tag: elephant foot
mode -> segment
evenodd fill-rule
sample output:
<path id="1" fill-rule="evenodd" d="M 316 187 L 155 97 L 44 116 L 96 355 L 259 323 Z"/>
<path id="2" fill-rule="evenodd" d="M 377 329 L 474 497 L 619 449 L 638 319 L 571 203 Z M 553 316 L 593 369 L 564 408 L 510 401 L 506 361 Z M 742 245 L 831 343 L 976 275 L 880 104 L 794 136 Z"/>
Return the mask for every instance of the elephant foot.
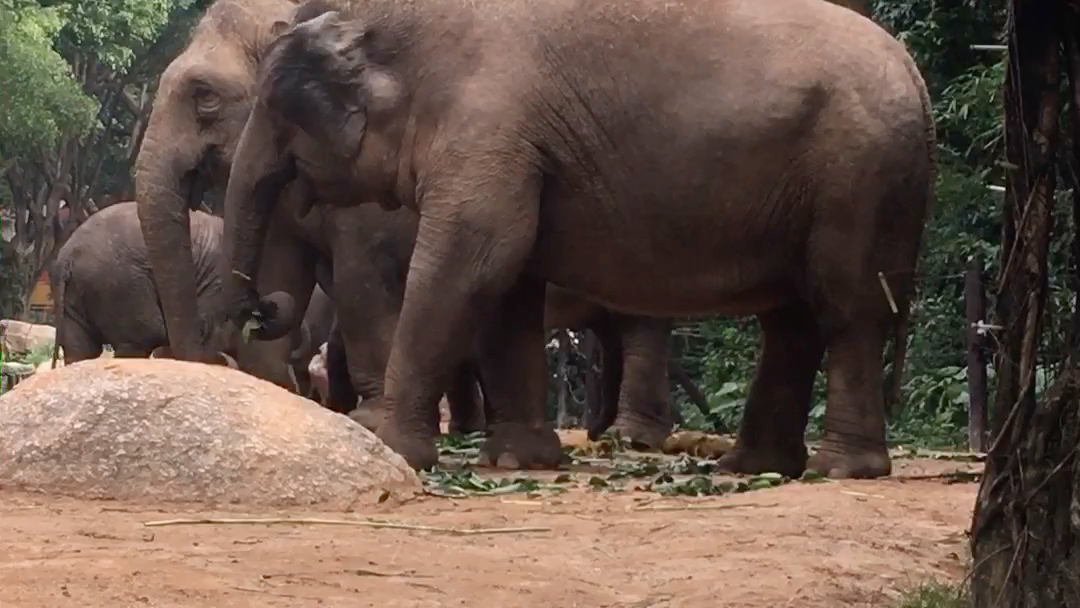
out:
<path id="1" fill-rule="evenodd" d="M 481 447 L 478 465 L 503 469 L 556 469 L 562 462 L 564 457 L 558 435 L 548 426 L 537 427 L 514 423 L 505 423 L 492 426 L 490 436 Z"/>
<path id="2" fill-rule="evenodd" d="M 348 413 L 349 418 L 360 424 L 372 432 L 377 432 L 387 421 L 389 417 L 382 398 L 375 398 L 373 399 L 366 399 Z"/>
<path id="3" fill-rule="evenodd" d="M 451 418 L 448 429 L 449 434 L 458 434 L 465 435 L 477 432 L 482 432 L 486 430 L 486 426 L 482 418 L 478 420 L 469 420 L 461 421 Z"/>
<path id="4" fill-rule="evenodd" d="M 641 420 L 629 418 L 617 418 L 610 430 L 618 433 L 621 437 L 629 442 L 631 447 L 636 450 L 657 450 L 662 448 L 671 431 L 671 425 L 661 421 L 649 420 Z"/>
<path id="5" fill-rule="evenodd" d="M 871 479 L 890 476 L 891 472 L 891 460 L 885 447 L 879 449 L 851 448 L 839 446 L 832 442 L 824 442 L 810 458 L 807 464 L 807 469 L 826 477 L 837 479 L 849 478 L 858 479 Z"/>
<path id="6" fill-rule="evenodd" d="M 800 477 L 806 468 L 807 456 L 805 446 L 800 443 L 799 450 L 781 450 L 774 448 L 750 448 L 737 445 L 729 452 L 717 460 L 717 468 L 721 471 L 737 474 L 746 474 L 777 473 L 793 479 Z"/>
<path id="7" fill-rule="evenodd" d="M 376 436 L 395 452 L 401 455 L 414 470 L 424 470 L 436 467 L 439 462 L 439 456 L 434 437 L 422 432 L 401 429 L 391 420 L 378 429 Z"/>

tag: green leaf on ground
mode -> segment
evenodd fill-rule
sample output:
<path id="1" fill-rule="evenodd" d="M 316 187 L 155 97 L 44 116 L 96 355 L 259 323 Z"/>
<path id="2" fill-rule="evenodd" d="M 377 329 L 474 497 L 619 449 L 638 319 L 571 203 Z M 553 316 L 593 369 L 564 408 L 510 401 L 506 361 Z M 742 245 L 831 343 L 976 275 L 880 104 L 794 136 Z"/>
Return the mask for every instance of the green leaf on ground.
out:
<path id="1" fill-rule="evenodd" d="M 546 483 L 528 477 L 498 478 L 485 478 L 468 468 L 453 471 L 437 470 L 421 472 L 421 479 L 430 494 L 453 497 L 502 495 L 522 492 L 531 493 L 542 490 L 565 491 L 565 487 L 560 486 L 558 482 Z"/>

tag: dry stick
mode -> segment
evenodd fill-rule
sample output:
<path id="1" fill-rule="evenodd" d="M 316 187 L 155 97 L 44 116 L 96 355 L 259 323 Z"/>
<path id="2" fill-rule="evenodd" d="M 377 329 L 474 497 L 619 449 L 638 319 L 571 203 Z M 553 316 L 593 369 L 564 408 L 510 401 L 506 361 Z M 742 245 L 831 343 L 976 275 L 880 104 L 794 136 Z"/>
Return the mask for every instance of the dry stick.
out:
<path id="1" fill-rule="evenodd" d="M 895 301 L 894 297 L 883 272 L 879 271 L 877 274 L 879 281 L 884 291 L 893 314 L 899 314 L 898 307 Z"/>
<path id="2" fill-rule="evenodd" d="M 284 597 L 303 599 L 320 599 L 313 596 L 305 596 L 287 593 L 242 586 L 231 586 L 232 589 L 252 593 L 256 593 Z"/>
<path id="3" fill-rule="evenodd" d="M 215 519 L 211 518 L 202 518 L 198 519 L 182 519 L 162 520 L 143 522 L 144 527 L 156 527 L 176 525 L 230 525 L 234 524 L 247 525 L 272 524 L 315 524 L 357 526 L 384 529 L 397 529 L 446 533 L 460 535 L 479 535 L 536 532 L 549 532 L 553 530 L 548 527 L 490 528 L 464 529 L 416 525 L 388 522 L 310 518 L 268 518 L 262 519 L 228 518 Z"/>
<path id="4" fill-rule="evenodd" d="M 942 480 L 970 476 L 974 478 L 982 478 L 983 472 L 977 471 L 966 471 L 956 470 L 956 471 L 934 474 L 908 475 L 903 475 L 895 476 L 897 480 L 904 481 L 914 480 L 919 481 Z"/>
<path id="5" fill-rule="evenodd" d="M 672 505 L 665 505 L 643 506 L 632 509 L 632 511 L 669 511 L 692 510 L 722 510 L 742 508 L 769 508 L 779 506 L 779 503 L 760 504 L 754 503 L 741 503 L 737 504 L 694 504 Z"/>

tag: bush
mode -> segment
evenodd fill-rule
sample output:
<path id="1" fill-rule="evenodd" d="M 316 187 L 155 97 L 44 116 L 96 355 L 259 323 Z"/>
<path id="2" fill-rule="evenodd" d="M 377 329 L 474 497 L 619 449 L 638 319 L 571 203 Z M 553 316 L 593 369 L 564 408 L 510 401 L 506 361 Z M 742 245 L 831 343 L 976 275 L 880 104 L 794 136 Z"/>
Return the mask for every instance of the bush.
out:
<path id="1" fill-rule="evenodd" d="M 904 593 L 895 604 L 895 608 L 969 608 L 970 604 L 965 590 L 954 584 L 932 581 L 928 581 Z"/>

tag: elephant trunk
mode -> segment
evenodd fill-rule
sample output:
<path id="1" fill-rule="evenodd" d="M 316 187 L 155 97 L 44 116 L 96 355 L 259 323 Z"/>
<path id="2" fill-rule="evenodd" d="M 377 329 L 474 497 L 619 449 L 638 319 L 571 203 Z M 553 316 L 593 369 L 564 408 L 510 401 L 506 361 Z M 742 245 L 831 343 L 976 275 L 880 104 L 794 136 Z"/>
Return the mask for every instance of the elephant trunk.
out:
<path id="1" fill-rule="evenodd" d="M 260 102 L 251 113 L 238 143 L 225 199 L 225 225 L 224 250 L 231 269 L 226 279 L 227 304 L 232 320 L 242 327 L 252 318 L 257 322 L 251 334 L 259 340 L 274 340 L 283 337 L 292 330 L 295 303 L 289 294 L 280 291 L 261 299 L 255 287 L 262 249 L 276 202 L 281 192 L 297 175 L 295 161 L 279 151 L 271 122 L 266 119 L 266 110 Z"/>
<path id="2" fill-rule="evenodd" d="M 169 140 L 176 132 L 159 116 L 152 117 L 136 165 L 135 183 L 138 215 L 153 276 L 161 304 L 173 357 L 186 360 L 205 360 L 203 333 L 196 298 L 196 269 L 193 261 L 188 210 L 193 198 L 202 197 L 197 185 L 200 151 L 197 143 Z"/>

